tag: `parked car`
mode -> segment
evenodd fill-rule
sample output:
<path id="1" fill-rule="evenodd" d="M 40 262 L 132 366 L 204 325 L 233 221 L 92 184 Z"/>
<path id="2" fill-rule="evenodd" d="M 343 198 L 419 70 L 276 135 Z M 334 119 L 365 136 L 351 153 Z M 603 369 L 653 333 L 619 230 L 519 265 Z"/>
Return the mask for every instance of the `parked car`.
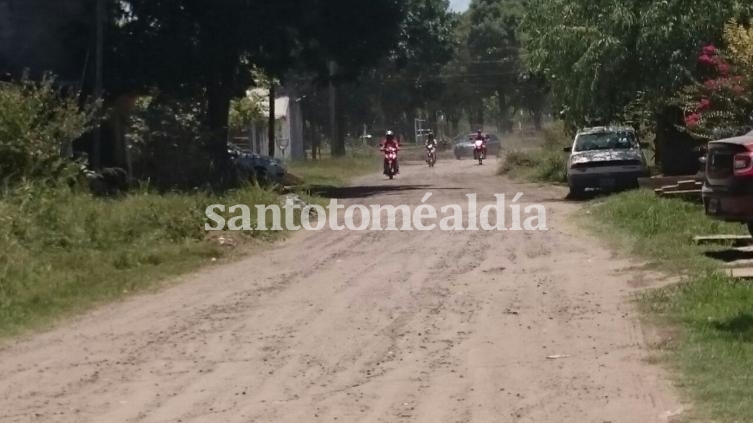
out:
<path id="1" fill-rule="evenodd" d="M 638 178 L 650 176 L 650 171 L 643 150 L 647 145 L 638 141 L 638 136 L 632 128 L 624 127 L 597 127 L 584 129 L 577 133 L 572 146 L 563 150 L 571 154 L 567 163 L 567 178 L 571 195 L 578 195 L 590 188 L 609 190 L 638 187 Z"/>
<path id="2" fill-rule="evenodd" d="M 753 235 L 753 131 L 746 135 L 714 141 L 708 144 L 706 156 L 702 160 L 705 164 L 705 177 L 702 195 L 705 212 L 708 216 L 722 220 L 746 224 L 749 230 Z"/>
<path id="3" fill-rule="evenodd" d="M 236 145 L 229 145 L 228 152 L 236 166 L 240 169 L 255 177 L 256 179 L 266 181 L 279 181 L 286 175 L 287 170 L 283 162 L 278 159 L 260 155 L 251 151 L 252 150 L 242 148 Z"/>
<path id="4" fill-rule="evenodd" d="M 475 133 L 455 139 L 454 151 L 455 157 L 459 160 L 465 157 L 473 157 L 474 145 Z M 490 157 L 497 156 L 501 149 L 501 141 L 496 135 L 490 134 L 488 143 L 487 144 L 487 156 Z"/>

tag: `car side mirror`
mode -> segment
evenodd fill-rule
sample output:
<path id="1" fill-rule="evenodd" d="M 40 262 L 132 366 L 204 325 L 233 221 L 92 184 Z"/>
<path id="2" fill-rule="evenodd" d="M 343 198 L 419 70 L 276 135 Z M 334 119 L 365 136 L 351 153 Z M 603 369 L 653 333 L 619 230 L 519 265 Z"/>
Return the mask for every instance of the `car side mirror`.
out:
<path id="1" fill-rule="evenodd" d="M 567 153 L 571 153 L 572 151 L 572 147 L 565 147 L 564 149 L 563 147 L 563 152 Z"/>

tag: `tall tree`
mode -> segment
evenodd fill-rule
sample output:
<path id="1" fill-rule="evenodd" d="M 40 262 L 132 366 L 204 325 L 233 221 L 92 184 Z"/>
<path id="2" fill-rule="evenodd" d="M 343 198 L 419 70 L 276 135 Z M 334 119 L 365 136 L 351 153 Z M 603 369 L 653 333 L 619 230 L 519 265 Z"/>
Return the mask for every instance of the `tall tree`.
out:
<path id="1" fill-rule="evenodd" d="M 510 118 L 511 109 L 514 105 L 519 76 L 522 71 L 519 53 L 521 46 L 518 30 L 524 13 L 522 0 L 474 0 L 470 7 L 470 17 L 471 25 L 467 41 L 471 59 L 470 73 L 485 97 L 496 95 L 500 114 L 498 125 L 500 131 L 507 132 L 512 130 L 512 122 Z"/>

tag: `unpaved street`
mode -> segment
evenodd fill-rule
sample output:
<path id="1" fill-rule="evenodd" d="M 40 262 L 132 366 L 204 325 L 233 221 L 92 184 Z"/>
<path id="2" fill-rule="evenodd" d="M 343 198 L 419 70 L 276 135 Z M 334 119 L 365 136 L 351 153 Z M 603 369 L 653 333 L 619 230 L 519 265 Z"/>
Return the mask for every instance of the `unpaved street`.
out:
<path id="1" fill-rule="evenodd" d="M 377 174 L 357 181 L 361 187 L 338 192 L 349 201 L 367 204 L 419 204 L 426 191 L 435 193 L 428 203 L 439 206 L 451 203 L 466 204 L 466 193 L 478 193 L 480 207 L 496 193 L 525 193 L 522 202 L 547 206 L 549 232 L 374 232 L 330 231 L 299 233 L 276 248 L 229 265 L 210 267 L 156 294 L 141 295 L 100 309 L 46 333 L 10 343 L 0 350 L 0 422 L 144 423 L 209 422 L 425 422 L 429 423 L 490 422 L 666 422 L 681 408 L 661 369 L 650 363 L 646 338 L 629 299 L 632 292 L 658 282 L 635 262 L 617 256 L 576 228 L 567 217 L 582 206 L 564 201 L 562 190 L 513 183 L 494 176 L 495 163 L 480 167 L 469 161 L 442 160 L 435 169 L 404 164 L 402 177 L 390 182 Z"/>

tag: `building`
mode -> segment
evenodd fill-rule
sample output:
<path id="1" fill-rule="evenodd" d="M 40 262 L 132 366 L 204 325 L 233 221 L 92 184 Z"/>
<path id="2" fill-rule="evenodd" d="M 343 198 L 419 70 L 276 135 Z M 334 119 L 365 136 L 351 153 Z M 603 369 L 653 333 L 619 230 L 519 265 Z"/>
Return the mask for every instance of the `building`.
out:
<path id="1" fill-rule="evenodd" d="M 275 151 L 275 157 L 285 160 L 296 160 L 304 158 L 303 128 L 304 124 L 300 100 L 293 95 L 294 91 L 288 90 L 288 95 L 277 97 L 275 101 L 275 120 L 276 124 Z M 263 118 L 253 121 L 249 130 L 248 135 L 245 139 L 253 152 L 263 155 L 268 155 L 269 90 L 261 88 L 257 88 L 248 91 L 247 95 L 259 102 L 263 111 Z"/>

